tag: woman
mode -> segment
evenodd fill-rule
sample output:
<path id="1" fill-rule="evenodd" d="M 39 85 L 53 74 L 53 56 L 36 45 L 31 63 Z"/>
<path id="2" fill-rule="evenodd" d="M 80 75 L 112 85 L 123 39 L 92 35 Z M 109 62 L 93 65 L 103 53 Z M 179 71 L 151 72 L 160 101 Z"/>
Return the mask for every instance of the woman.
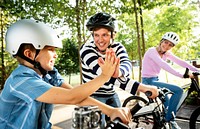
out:
<path id="1" fill-rule="evenodd" d="M 188 68 L 192 71 L 198 71 L 198 69 L 189 64 L 176 56 L 170 51 L 179 41 L 179 37 L 176 33 L 172 32 L 168 32 L 163 35 L 163 36 L 160 42 L 157 47 L 152 47 L 148 49 L 144 56 L 142 66 L 142 83 L 159 87 L 163 87 L 167 88 L 173 92 L 175 93 L 170 97 L 171 98 L 166 97 L 165 107 L 167 108 L 166 120 L 172 125 L 173 129 L 180 129 L 180 128 L 175 121 L 175 118 L 178 104 L 181 98 L 183 91 L 180 87 L 173 84 L 166 83 L 162 82 L 159 81 L 159 77 L 158 76 L 160 72 L 161 68 L 168 72 L 172 74 L 181 78 L 183 78 L 183 74 L 180 73 L 170 66 L 166 61 L 167 59 L 179 65 L 184 68 Z M 193 79 L 193 77 L 192 73 L 188 76 Z"/>

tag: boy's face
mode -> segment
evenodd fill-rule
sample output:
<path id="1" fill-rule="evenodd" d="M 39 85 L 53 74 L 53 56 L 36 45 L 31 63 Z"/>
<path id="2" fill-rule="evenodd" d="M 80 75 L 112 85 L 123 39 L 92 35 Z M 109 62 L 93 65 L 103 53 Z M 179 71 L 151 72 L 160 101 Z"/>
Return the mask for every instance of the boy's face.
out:
<path id="1" fill-rule="evenodd" d="M 56 48 L 54 47 L 49 46 L 45 46 L 42 50 L 41 49 L 36 59 L 36 61 L 40 62 L 40 63 L 42 67 L 43 68 L 48 71 L 53 70 L 54 64 L 55 64 L 55 60 L 58 56 L 56 52 Z"/>
<path id="2" fill-rule="evenodd" d="M 111 33 L 108 29 L 102 28 L 96 30 L 95 31 L 94 29 L 93 34 L 95 44 L 100 51 L 103 51 L 107 49 L 110 44 L 111 38 Z"/>

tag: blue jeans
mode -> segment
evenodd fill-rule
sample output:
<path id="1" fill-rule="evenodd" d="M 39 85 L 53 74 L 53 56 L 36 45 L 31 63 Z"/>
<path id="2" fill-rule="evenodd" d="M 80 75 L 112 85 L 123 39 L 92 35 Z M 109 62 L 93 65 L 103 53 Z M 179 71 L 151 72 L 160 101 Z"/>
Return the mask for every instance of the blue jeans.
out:
<path id="1" fill-rule="evenodd" d="M 168 121 L 174 120 L 174 118 L 172 114 L 172 111 L 176 117 L 176 114 L 178 107 L 177 107 L 181 98 L 183 93 L 183 89 L 180 87 L 172 84 L 161 82 L 159 81 L 158 77 L 153 77 L 147 78 L 143 77 L 142 79 L 142 83 L 144 84 L 157 86 L 158 87 L 163 88 L 163 87 L 168 89 L 174 93 L 171 97 L 167 96 L 165 97 L 166 101 L 164 104 L 165 108 L 167 108 L 167 112 L 165 117 L 167 122 Z"/>
<path id="2" fill-rule="evenodd" d="M 115 93 L 114 95 L 108 97 L 104 97 L 90 96 L 100 101 L 113 107 L 121 107 L 121 103 L 119 97 L 117 96 L 119 95 Z M 105 114 L 102 114 L 102 120 L 101 129 L 105 129 L 106 125 L 106 118 Z"/>

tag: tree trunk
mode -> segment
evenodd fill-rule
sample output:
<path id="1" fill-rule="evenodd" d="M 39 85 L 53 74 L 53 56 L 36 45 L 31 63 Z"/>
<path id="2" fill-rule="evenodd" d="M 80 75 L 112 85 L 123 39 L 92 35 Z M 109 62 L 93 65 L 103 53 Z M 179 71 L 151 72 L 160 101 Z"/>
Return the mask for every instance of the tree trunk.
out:
<path id="1" fill-rule="evenodd" d="M 82 69 L 81 65 L 80 54 L 79 55 L 80 48 L 82 44 L 81 38 L 82 38 L 81 34 L 81 30 L 80 23 L 81 25 L 80 11 L 80 7 L 79 9 L 80 5 L 81 4 L 78 4 L 82 2 L 78 2 L 81 0 L 76 0 L 76 12 L 77 16 L 76 14 L 77 27 L 77 31 L 78 35 L 77 33 L 78 45 L 78 50 L 79 62 L 80 76 L 80 85 L 82 82 Z"/>
<path id="2" fill-rule="evenodd" d="M 133 0 L 134 4 L 134 8 L 136 23 L 137 36 L 138 38 L 137 39 L 138 43 L 137 41 L 138 46 L 138 50 L 139 62 L 140 66 L 139 67 L 139 82 L 141 82 L 141 69 L 142 63 L 141 52 L 140 39 L 140 32 L 139 31 L 140 27 L 139 29 L 138 18 L 137 9 L 136 4 L 136 0 Z"/>
<path id="3" fill-rule="evenodd" d="M 68 83 L 70 84 L 71 82 L 71 72 L 69 75 Z"/>
<path id="4" fill-rule="evenodd" d="M 145 52 L 145 45 L 144 34 L 144 30 L 143 19 L 143 15 L 141 7 L 141 0 L 138 0 L 139 7 L 140 11 L 140 19 L 141 31 L 142 45 L 142 58 L 144 56 Z"/>
<path id="5" fill-rule="evenodd" d="M 1 31 L 1 44 L 2 42 L 1 47 L 1 53 L 0 51 L 1 55 L 1 77 L 0 90 L 4 88 L 3 87 L 5 82 L 5 76 L 6 72 L 5 72 L 4 57 L 4 42 L 3 38 L 4 40 L 3 33 L 4 33 L 3 30 L 4 26 L 3 28 L 3 15 L 2 6 L 0 9 L 1 10 L 0 15 L 0 17 L 1 21 L 0 19 Z"/>

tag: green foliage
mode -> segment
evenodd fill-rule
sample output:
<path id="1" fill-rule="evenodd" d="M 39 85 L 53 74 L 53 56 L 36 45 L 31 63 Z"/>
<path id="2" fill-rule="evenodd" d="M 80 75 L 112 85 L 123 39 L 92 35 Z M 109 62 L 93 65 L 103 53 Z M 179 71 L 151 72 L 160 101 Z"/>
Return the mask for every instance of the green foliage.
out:
<path id="1" fill-rule="evenodd" d="M 185 103 L 189 105 L 199 105 L 199 104 L 198 100 L 199 101 L 198 97 L 199 97 L 197 92 L 196 91 L 192 91 L 194 92 L 190 92 L 192 93 L 186 98 Z"/>
<path id="2" fill-rule="evenodd" d="M 17 66 L 18 64 L 18 63 L 15 58 L 11 57 L 12 56 L 7 53 L 4 53 L 4 64 L 5 68 L 3 70 L 2 65 L 2 64 L 1 62 L 0 69 L 0 76 L 1 74 L 0 78 L 0 82 L 5 82 L 5 80 Z M 0 86 L 0 90 L 3 89 L 3 85 L 5 84 L 1 83 Z M 4 75 L 2 75 L 2 72 L 4 72 Z"/>
<path id="3" fill-rule="evenodd" d="M 9 24 L 19 19 L 27 18 L 31 18 L 39 20 L 49 24 L 55 29 L 64 27 L 60 33 L 61 37 L 69 37 L 74 40 L 63 40 L 64 48 L 58 52 L 59 56 L 56 66 L 62 74 L 67 75 L 74 71 L 77 72 L 78 68 L 78 50 L 75 50 L 84 42 L 86 42 L 90 34 L 85 27 L 85 24 L 90 16 L 101 11 L 112 14 L 118 21 L 118 32 L 115 40 L 121 42 L 126 48 L 131 60 L 139 60 L 138 54 L 137 37 L 133 0 L 69 0 L 29 0 L 31 1 L 23 0 L 4 0 L 0 2 L 0 7 L 2 16 L 0 20 L 4 23 L 1 26 L 1 46 L 6 46 L 2 39 L 4 38 L 6 29 Z M 194 20 L 198 18 L 199 9 L 197 1 L 193 0 L 137 0 L 137 10 L 141 9 L 143 13 L 144 29 L 144 37 L 146 45 L 146 49 L 158 44 L 163 34 L 167 31 L 175 31 L 181 36 L 181 42 L 173 50 L 175 54 L 184 59 L 195 59 L 200 58 L 200 42 L 199 44 L 200 36 L 197 32 L 194 33 L 193 29 L 199 25 L 199 21 Z M 6 74 L 9 75 L 9 70 L 12 71 L 16 66 L 14 61 L 10 61 L 8 55 L 4 53 L 5 61 Z M 73 51 L 69 49 L 66 49 L 72 47 Z M 0 54 L 5 52 L 1 50 Z M 70 42 L 67 45 L 66 42 Z M 77 55 L 73 53 L 77 52 Z"/>
<path id="4" fill-rule="evenodd" d="M 182 5 L 178 6 L 174 5 L 169 6 L 165 5 L 163 6 L 158 8 L 152 11 L 155 13 L 149 20 L 145 21 L 145 28 L 147 27 L 146 31 L 145 32 L 149 35 L 147 39 L 146 37 L 147 47 L 149 47 L 154 46 L 158 44 L 163 34 L 168 31 L 173 31 L 179 34 L 181 40 L 179 44 L 174 48 L 173 49 L 174 53 L 181 58 L 186 59 L 191 58 L 195 58 L 192 51 L 193 51 L 192 46 L 198 46 L 194 43 L 197 39 L 197 37 L 194 37 L 192 28 L 194 28 L 199 25 L 199 23 L 194 21 L 194 19 L 197 15 L 197 13 L 194 13 L 194 10 L 197 10 L 195 6 L 186 6 Z M 151 28 L 155 28 L 153 30 L 149 31 L 147 31 Z M 190 53 L 190 58 L 186 53 L 184 52 Z M 151 24 L 149 24 L 150 19 L 151 20 Z M 149 15 L 149 13 L 145 15 Z"/>
<path id="5" fill-rule="evenodd" d="M 67 39 L 63 40 L 63 48 L 61 49 L 57 52 L 58 56 L 58 59 L 56 60 L 55 67 L 62 73 L 60 74 L 67 75 L 72 75 L 70 74 L 79 72 L 79 63 L 78 56 L 79 54 L 75 41 L 74 41 L 70 39 Z"/>

